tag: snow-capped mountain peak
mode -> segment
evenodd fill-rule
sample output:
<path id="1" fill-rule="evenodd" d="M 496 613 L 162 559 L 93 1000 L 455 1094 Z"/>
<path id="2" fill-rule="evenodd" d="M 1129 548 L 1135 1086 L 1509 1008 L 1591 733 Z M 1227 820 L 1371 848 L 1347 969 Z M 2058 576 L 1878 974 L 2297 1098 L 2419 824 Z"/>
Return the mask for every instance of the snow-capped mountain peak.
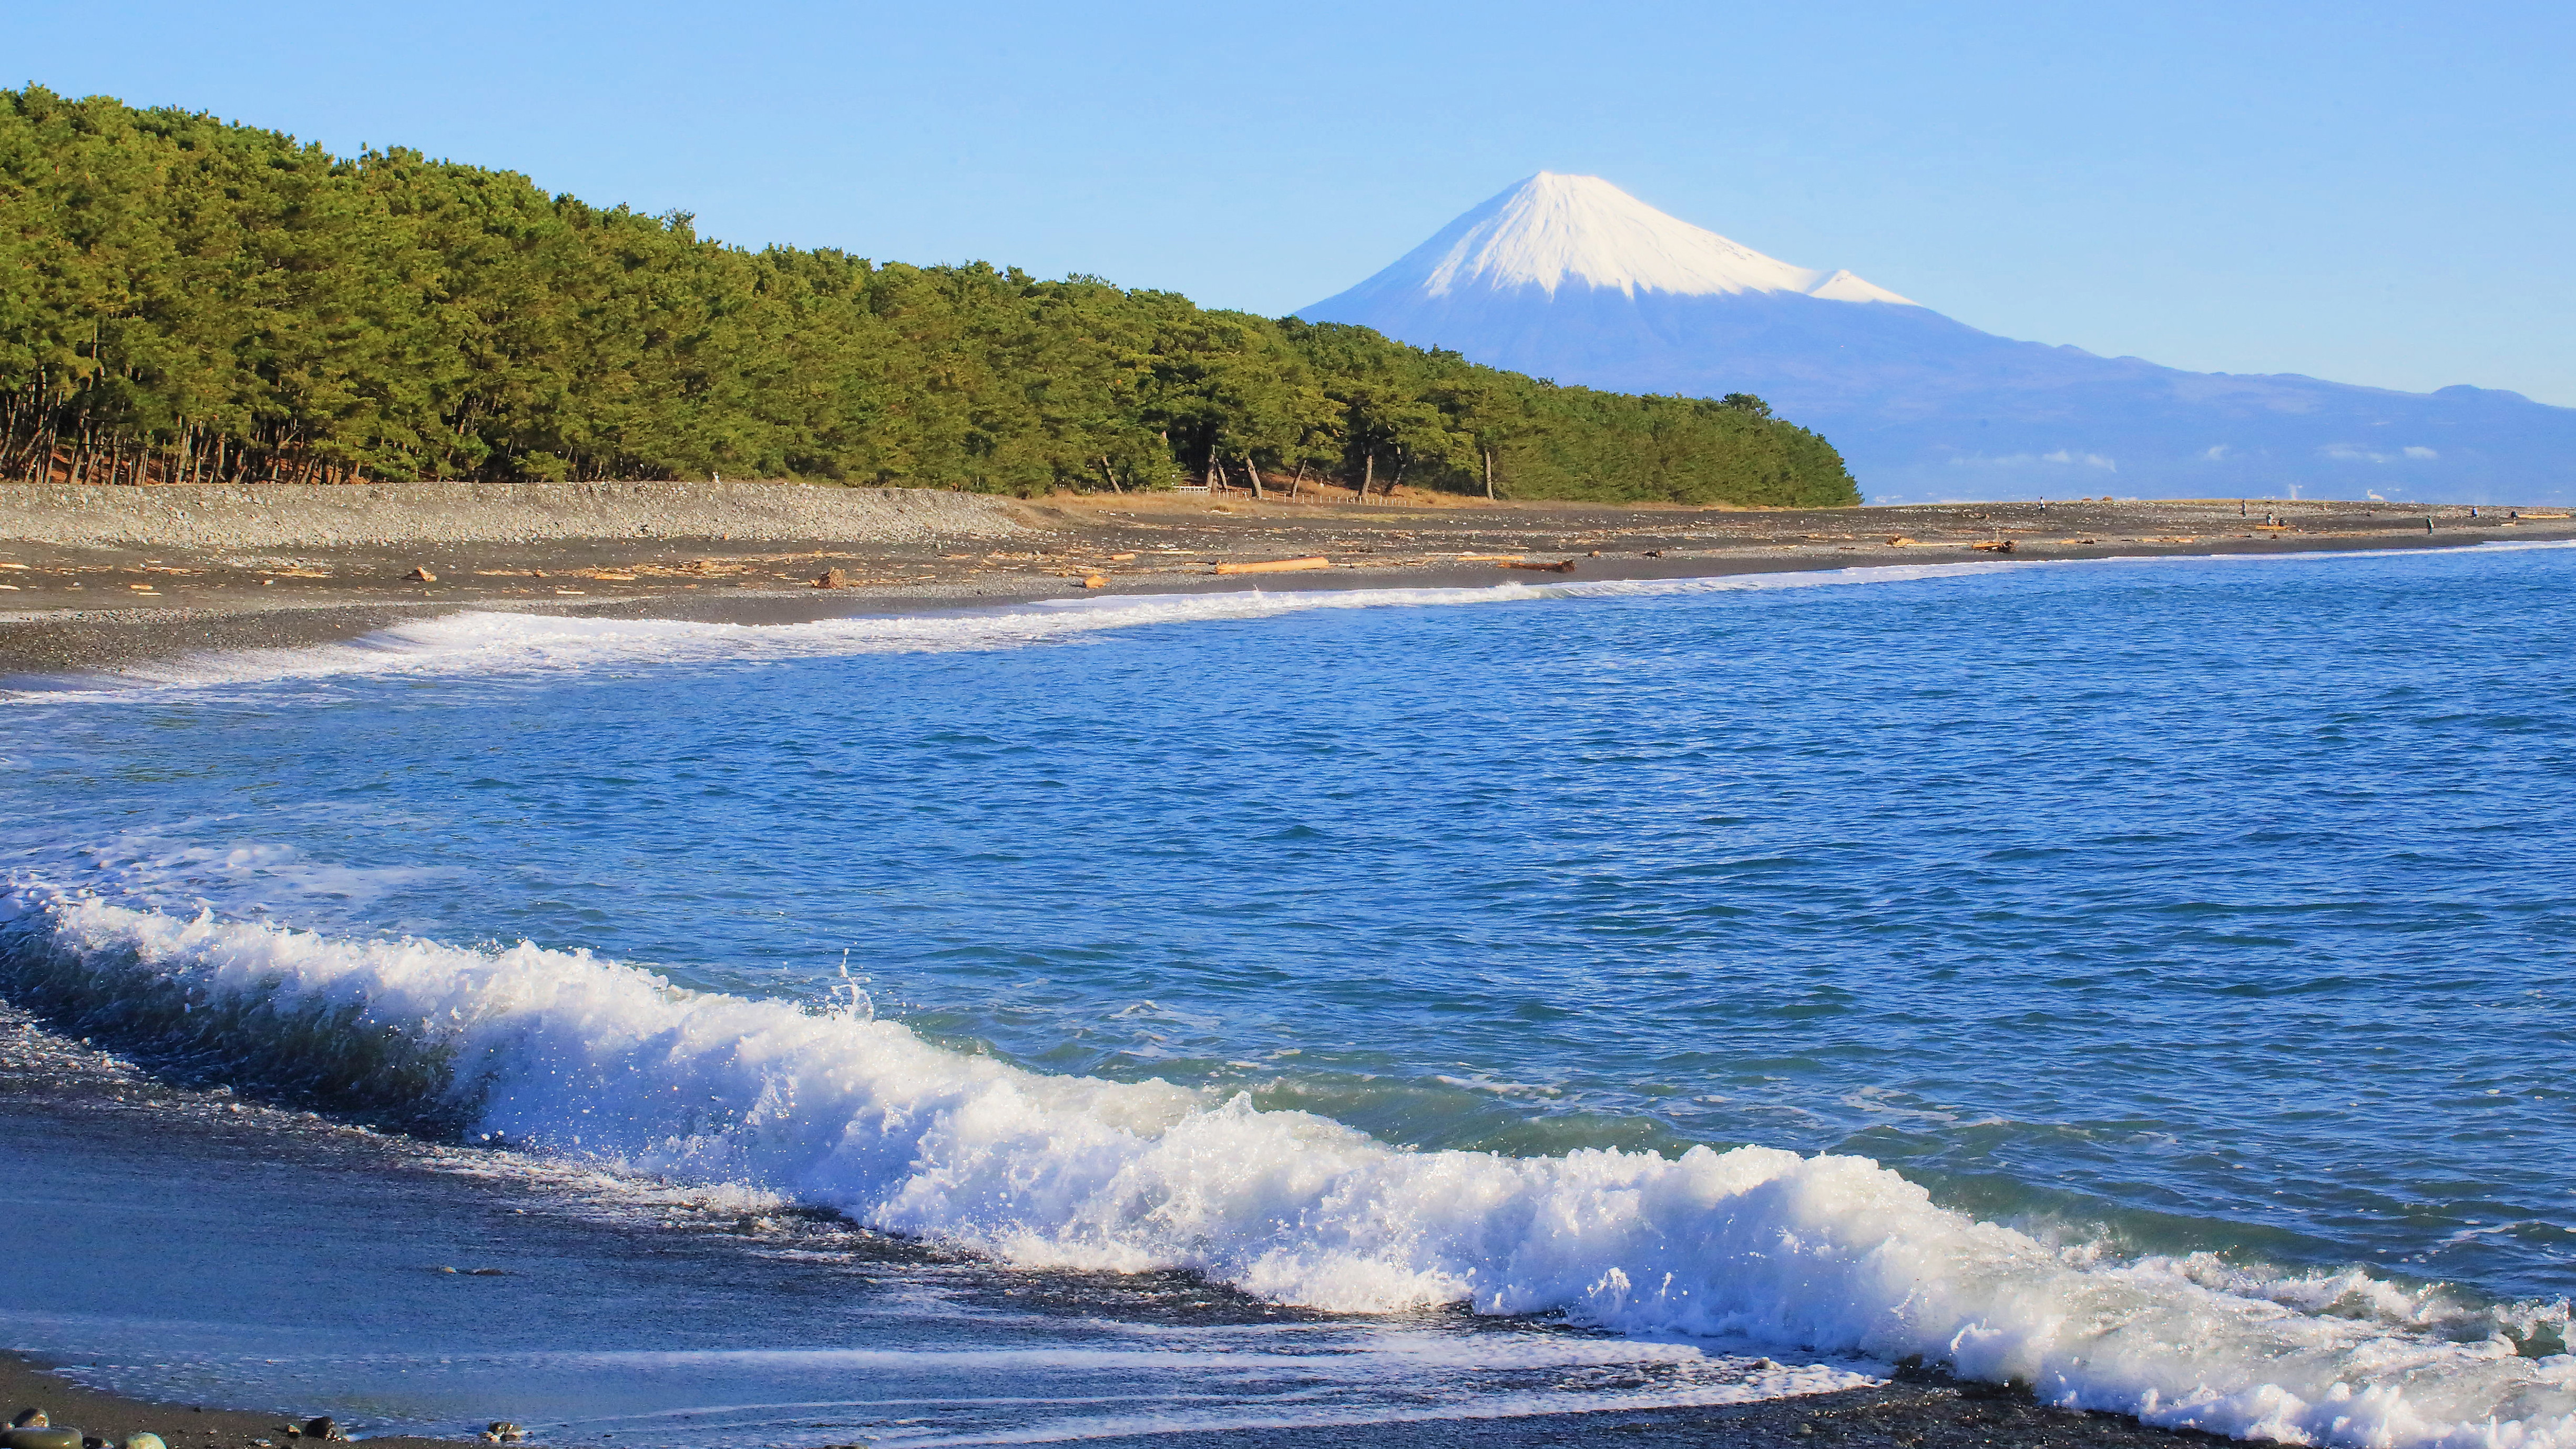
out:
<path id="1" fill-rule="evenodd" d="M 1844 272 L 1799 268 L 1657 211 L 1596 177 L 1539 174 L 1480 204 L 1387 268 L 1297 313 L 1308 322 L 1368 327 L 1397 340 L 1575 387 L 1712 398 L 1748 392 L 1829 439 L 1876 500 L 2071 497 L 2110 490 L 2147 497 L 2274 497 L 2303 486 L 2325 496 L 2562 502 L 2576 495 L 2576 408 L 2549 407 L 2509 393 L 2462 388 L 2421 396 L 2299 377 L 2196 374 L 1989 334 Z"/>
<path id="2" fill-rule="evenodd" d="M 1465 214 L 1375 280 L 1406 279 L 1434 298 L 1463 290 L 1537 287 L 1552 295 L 1564 284 L 1695 296 L 1750 292 L 1793 292 L 1829 300 L 1913 305 L 1909 300 L 1842 270 L 1830 273 L 1794 266 L 1656 210 L 1600 178 L 1541 172 Z"/>

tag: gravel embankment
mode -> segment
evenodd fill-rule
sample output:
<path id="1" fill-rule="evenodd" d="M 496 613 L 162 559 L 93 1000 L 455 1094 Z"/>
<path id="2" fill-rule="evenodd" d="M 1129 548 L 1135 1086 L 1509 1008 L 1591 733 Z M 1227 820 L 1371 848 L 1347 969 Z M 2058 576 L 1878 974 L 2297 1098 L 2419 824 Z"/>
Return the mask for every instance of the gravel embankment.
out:
<path id="1" fill-rule="evenodd" d="M 137 545 L 189 549 L 323 548 L 620 538 L 767 540 L 835 539 L 895 544 L 1015 537 L 1028 531 L 1000 497 L 939 491 L 752 483 L 511 483 L 421 482 L 356 485 L 257 485 L 190 487 L 82 487 L 0 483 L 0 539 L 75 547 Z"/>

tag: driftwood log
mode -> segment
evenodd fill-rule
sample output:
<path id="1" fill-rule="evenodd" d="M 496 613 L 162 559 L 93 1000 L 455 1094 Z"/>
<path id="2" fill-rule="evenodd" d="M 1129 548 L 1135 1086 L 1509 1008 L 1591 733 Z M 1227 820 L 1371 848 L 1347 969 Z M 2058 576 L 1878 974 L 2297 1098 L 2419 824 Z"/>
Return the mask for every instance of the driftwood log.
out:
<path id="1" fill-rule="evenodd" d="M 1320 557 L 1217 564 L 1214 571 L 1219 575 L 1320 570 L 1329 569 L 1333 566 L 1328 559 Z"/>

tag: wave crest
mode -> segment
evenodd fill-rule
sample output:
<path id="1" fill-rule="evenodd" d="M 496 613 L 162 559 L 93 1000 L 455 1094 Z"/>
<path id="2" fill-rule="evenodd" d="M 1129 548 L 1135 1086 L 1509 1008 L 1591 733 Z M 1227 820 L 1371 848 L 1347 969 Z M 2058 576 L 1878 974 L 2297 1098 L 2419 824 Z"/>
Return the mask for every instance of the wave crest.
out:
<path id="1" fill-rule="evenodd" d="M 1680 1155 L 1593 1149 L 1545 1159 L 1399 1150 L 1332 1120 L 1172 1086 L 1046 1075 L 932 1045 L 898 1023 L 806 1013 L 792 1004 L 686 990 L 638 968 L 529 945 L 480 951 L 413 939 L 352 941 L 202 914 L 189 918 L 26 886 L 0 917 L 0 986 L 62 1023 L 183 1067 L 450 1131 L 573 1153 L 628 1172 L 757 1186 L 837 1209 L 870 1226 L 947 1241 L 1030 1267 L 1193 1270 L 1269 1299 L 1355 1313 L 1458 1301 L 1490 1314 L 1556 1314 L 1631 1333 L 1684 1334 L 1941 1363 L 1968 1377 L 2026 1383 L 2045 1400 L 2293 1444 L 2576 1447 L 2576 1357 L 2525 1357 L 2550 1324 L 2463 1341 L 2437 1330 L 2432 1298 L 2358 1273 L 2265 1281 L 2205 1259 L 2106 1263 L 1936 1206 L 1921 1187 L 1865 1159 L 1750 1147 Z M 2358 1294 L 2372 1310 L 2345 1317 L 2334 1308 Z"/>

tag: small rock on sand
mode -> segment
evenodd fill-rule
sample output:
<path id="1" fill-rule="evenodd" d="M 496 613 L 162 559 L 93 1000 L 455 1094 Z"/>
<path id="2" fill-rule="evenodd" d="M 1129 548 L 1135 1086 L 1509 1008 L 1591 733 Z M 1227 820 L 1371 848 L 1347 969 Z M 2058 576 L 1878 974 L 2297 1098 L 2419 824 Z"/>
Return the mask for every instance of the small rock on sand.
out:
<path id="1" fill-rule="evenodd" d="M 403 576 L 406 581 L 425 583 L 433 583 L 437 581 L 437 575 L 425 566 L 416 566 L 413 570 Z"/>
<path id="2" fill-rule="evenodd" d="M 813 586 L 818 589 L 840 589 L 850 587 L 848 574 L 843 569 L 834 568 L 826 570 L 815 578 Z"/>

